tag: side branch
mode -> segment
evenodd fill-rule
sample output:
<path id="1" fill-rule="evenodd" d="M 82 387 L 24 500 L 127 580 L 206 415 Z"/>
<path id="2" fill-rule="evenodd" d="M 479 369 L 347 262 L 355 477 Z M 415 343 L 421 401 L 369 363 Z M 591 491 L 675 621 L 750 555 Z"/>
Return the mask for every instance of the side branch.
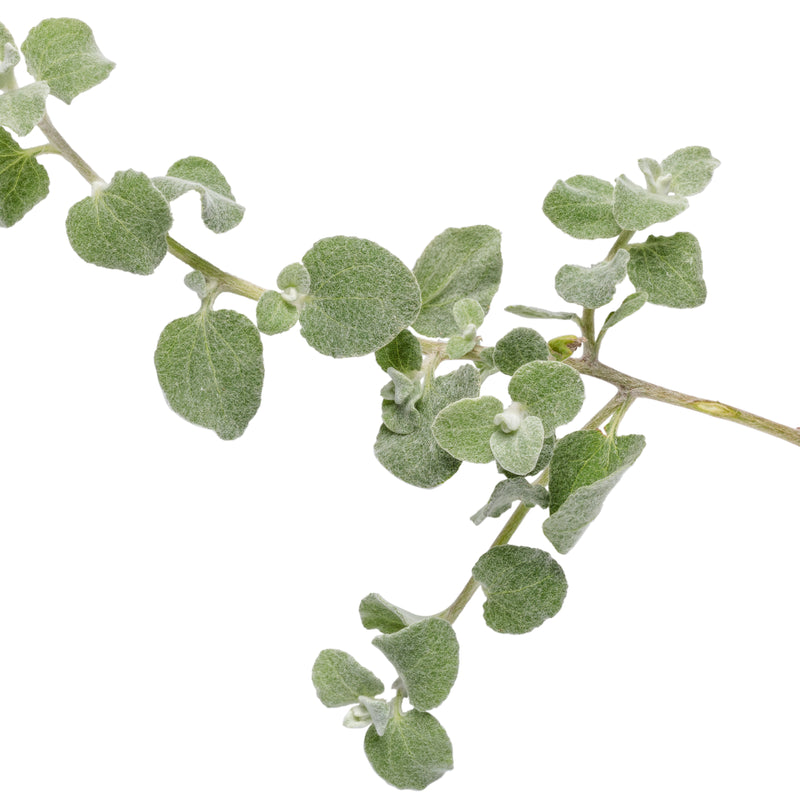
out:
<path id="1" fill-rule="evenodd" d="M 567 363 L 581 373 L 610 383 L 633 398 L 640 397 L 670 404 L 743 425 L 800 446 L 800 429 L 787 426 L 721 402 L 704 399 L 665 388 L 639 379 L 618 371 L 599 362 L 591 363 L 583 359 L 569 359 Z"/>

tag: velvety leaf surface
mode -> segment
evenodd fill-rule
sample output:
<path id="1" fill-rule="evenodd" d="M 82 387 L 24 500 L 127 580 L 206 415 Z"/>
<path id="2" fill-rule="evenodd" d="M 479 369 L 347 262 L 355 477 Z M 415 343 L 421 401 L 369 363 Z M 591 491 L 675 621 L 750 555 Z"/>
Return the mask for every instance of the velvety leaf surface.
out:
<path id="1" fill-rule="evenodd" d="M 297 322 L 299 315 L 297 308 L 292 304 L 286 301 L 280 293 L 272 290 L 267 290 L 262 294 L 257 303 L 256 310 L 256 320 L 258 329 L 264 334 L 273 335 L 287 331 Z"/>
<path id="2" fill-rule="evenodd" d="M 565 301 L 577 304 L 585 308 L 596 309 L 610 303 L 616 290 L 616 285 L 626 278 L 629 253 L 620 249 L 610 261 L 597 264 L 589 268 L 573 265 L 565 265 L 556 273 L 555 284 L 556 291 Z"/>
<path id="3" fill-rule="evenodd" d="M 4 129 L 0 127 L 0 227 L 10 227 L 20 220 L 30 209 L 47 196 L 49 189 L 49 178 L 46 171 L 33 156 L 23 151 L 11 135 Z"/>
<path id="4" fill-rule="evenodd" d="M 503 409 L 502 401 L 490 396 L 477 398 L 465 398 L 445 407 L 435 418 L 432 427 L 432 431 L 438 445 L 460 461 L 467 461 L 475 463 L 490 463 L 494 458 L 490 444 L 490 438 L 496 427 L 494 419 Z"/>
<path id="5" fill-rule="evenodd" d="M 648 297 L 647 292 L 637 292 L 628 296 L 623 300 L 618 309 L 609 313 L 598 335 L 598 337 L 607 330 L 620 322 L 642 308 L 646 304 Z"/>
<path id="6" fill-rule="evenodd" d="M 528 416 L 522 420 L 518 429 L 508 432 L 498 429 L 494 430 L 491 434 L 489 443 L 492 454 L 500 467 L 506 471 L 518 475 L 526 475 L 534 469 L 542 449 L 545 437 L 545 433 L 542 420 L 535 416 Z"/>
<path id="7" fill-rule="evenodd" d="M 497 518 L 510 509 L 513 503 L 520 502 L 529 507 L 536 505 L 547 508 L 549 504 L 549 492 L 543 485 L 532 485 L 523 477 L 514 477 L 503 480 L 496 485 L 486 505 L 471 517 L 471 521 L 477 525 L 484 521 L 488 517 Z"/>
<path id="8" fill-rule="evenodd" d="M 0 125 L 9 128 L 20 135 L 28 135 L 42 119 L 45 113 L 46 99 L 49 93 L 49 88 L 46 83 L 36 82 L 21 88 L 12 90 L 0 95 Z"/>
<path id="9" fill-rule="evenodd" d="M 408 330 L 403 330 L 396 338 L 375 353 L 376 360 L 381 368 L 386 371 L 391 368 L 405 374 L 415 373 L 421 369 L 422 363 L 422 353 L 420 343 L 416 336 Z"/>
<path id="10" fill-rule="evenodd" d="M 527 318 L 536 319 L 546 319 L 569 320 L 580 321 L 580 319 L 574 312 L 566 311 L 552 311 L 535 307 L 523 305 L 513 305 L 505 307 L 505 310 L 510 313 Z"/>
<path id="11" fill-rule="evenodd" d="M 579 374 L 568 365 L 552 361 L 534 361 L 520 367 L 511 378 L 508 389 L 512 400 L 523 403 L 531 413 L 542 420 L 546 436 L 550 434 L 555 428 L 572 420 L 580 410 L 584 399 L 584 386 Z"/>
<path id="12" fill-rule="evenodd" d="M 373 697 L 384 691 L 384 685 L 371 671 L 365 668 L 346 652 L 334 649 L 327 649 L 320 652 L 312 668 L 312 680 L 319 699 L 326 707 L 339 707 L 359 702 L 359 696 Z"/>
<path id="13" fill-rule="evenodd" d="M 616 236 L 622 231 L 613 214 L 613 203 L 614 187 L 608 182 L 588 175 L 578 175 L 563 181 L 558 181 L 546 197 L 543 206 L 544 213 L 558 228 L 576 238 L 583 239 L 612 238 Z"/>
<path id="14" fill-rule="evenodd" d="M 506 375 L 511 375 L 524 364 L 537 360 L 549 360 L 549 350 L 546 340 L 536 331 L 530 328 L 518 327 L 508 332 L 496 343 L 493 356 L 496 367 Z"/>
<path id="15" fill-rule="evenodd" d="M 410 625 L 423 620 L 424 616 L 416 615 L 390 603 L 379 594 L 373 593 L 363 598 L 359 607 L 359 612 L 363 626 L 368 629 L 376 629 L 385 634 L 395 633 Z"/>
<path id="16" fill-rule="evenodd" d="M 708 148 L 693 146 L 678 150 L 666 158 L 661 164 L 662 173 L 671 174 L 671 187 L 673 191 L 681 195 L 690 196 L 703 191 L 711 180 L 715 169 L 720 165 L 720 161 L 713 157 Z"/>

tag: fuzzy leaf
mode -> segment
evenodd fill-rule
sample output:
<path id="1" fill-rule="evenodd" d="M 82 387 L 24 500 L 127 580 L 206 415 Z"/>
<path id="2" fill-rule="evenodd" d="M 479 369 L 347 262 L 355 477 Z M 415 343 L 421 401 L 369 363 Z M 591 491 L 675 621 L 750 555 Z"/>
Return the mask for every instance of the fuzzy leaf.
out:
<path id="1" fill-rule="evenodd" d="M 280 293 L 272 290 L 267 290 L 259 298 L 256 308 L 256 320 L 258 329 L 263 333 L 270 335 L 282 333 L 290 329 L 297 322 L 299 315 L 297 308 L 292 304 L 286 301 Z"/>
<path id="2" fill-rule="evenodd" d="M 47 196 L 49 189 L 49 178 L 46 171 L 31 154 L 25 153 L 11 135 L 4 129 L 0 127 L 0 227 L 10 227 L 20 220 L 30 209 Z"/>
<path id="3" fill-rule="evenodd" d="M 45 81 L 50 88 L 50 93 L 68 104 L 79 94 L 95 86 L 107 78 L 115 65 L 102 54 L 88 25 L 76 19 L 65 18 L 45 19 L 31 31 L 21 48 L 26 60 L 28 72 L 38 81 Z"/>
<path id="4" fill-rule="evenodd" d="M 626 277 L 629 255 L 627 251 L 620 249 L 610 261 L 601 263 L 588 268 L 572 265 L 564 265 L 558 272 L 555 279 L 555 287 L 558 294 L 566 301 L 591 309 L 597 309 L 611 302 L 618 284 Z"/>
<path id="5" fill-rule="evenodd" d="M 451 625 L 439 617 L 429 617 L 406 627 L 395 633 L 377 636 L 372 643 L 388 658 L 397 671 L 410 703 L 419 710 L 429 710 L 441 704 L 447 697 L 457 677 L 459 657 L 459 648 L 456 636 Z"/>
<path id="6" fill-rule="evenodd" d="M 572 432 L 558 442 L 550 466 L 550 516 L 543 524 L 544 533 L 559 553 L 566 553 L 575 545 L 590 523 L 597 517 L 607 496 L 625 472 L 636 460 L 644 448 L 644 436 L 636 435 L 609 437 L 595 430 Z"/>
<path id="7" fill-rule="evenodd" d="M 623 229 L 638 231 L 657 223 L 667 221 L 688 208 L 688 199 L 679 195 L 655 193 L 637 185 L 624 175 L 617 179 L 614 195 L 614 216 Z"/>
<path id="8" fill-rule="evenodd" d="M 459 460 L 477 463 L 490 463 L 494 458 L 489 442 L 496 426 L 493 418 L 504 410 L 501 401 L 491 396 L 485 396 L 478 398 L 464 398 L 453 403 L 441 410 L 432 423 L 432 431 L 438 445 Z"/>
<path id="9" fill-rule="evenodd" d="M 15 85 L 14 74 L 14 67 L 20 62 L 20 55 L 10 31 L 0 22 L 0 91 L 4 91 L 10 89 Z"/>
<path id="10" fill-rule="evenodd" d="M 339 707 L 359 702 L 360 696 L 372 697 L 384 691 L 384 685 L 373 673 L 358 663 L 352 656 L 342 650 L 328 649 L 320 652 L 312 668 L 312 680 L 319 699 L 327 707 Z"/>
<path id="11" fill-rule="evenodd" d="M 519 305 L 506 306 L 505 310 L 510 313 L 527 318 L 540 319 L 571 320 L 580 323 L 580 318 L 573 312 L 566 311 L 562 312 L 558 311 L 551 311 L 535 307 Z"/>
<path id="12" fill-rule="evenodd" d="M 422 488 L 432 488 L 444 482 L 455 474 L 462 463 L 437 445 L 431 429 L 435 417 L 445 407 L 464 397 L 477 397 L 480 390 L 480 373 L 470 365 L 465 365 L 452 372 L 436 377 L 433 382 L 425 387 L 422 397 L 416 406 L 420 413 L 419 425 L 413 432 L 406 434 L 393 433 L 386 425 L 381 426 L 374 447 L 375 455 L 383 466 L 401 480 Z"/>
<path id="13" fill-rule="evenodd" d="M 105 187 L 95 187 L 92 195 L 78 202 L 70 208 L 67 219 L 67 232 L 72 247 L 82 259 L 93 264 L 144 275 L 151 274 L 164 258 L 168 249 L 167 234 L 172 224 L 172 217 L 168 202 L 145 174 L 131 170 L 116 172 L 111 182 Z"/>
<path id="14" fill-rule="evenodd" d="M 584 400 L 584 386 L 579 374 L 571 367 L 563 363 L 551 361 L 535 361 L 524 365 L 515 372 L 509 383 L 509 393 L 512 399 L 525 405 L 530 413 L 540 418 L 544 426 L 545 435 L 549 435 L 555 428 L 572 420 L 579 412 Z"/>
<path id="15" fill-rule="evenodd" d="M 507 433 L 498 429 L 492 432 L 490 439 L 490 446 L 492 454 L 500 467 L 506 471 L 518 475 L 525 475 L 531 472 L 537 463 L 543 446 L 545 434 L 542 422 L 537 416 L 529 416 L 523 419 L 518 429 Z"/>
<path id="16" fill-rule="evenodd" d="M 528 507 L 538 505 L 546 509 L 549 504 L 549 492 L 543 485 L 532 485 L 523 477 L 513 477 L 499 482 L 495 487 L 486 505 L 471 517 L 471 521 L 477 525 L 484 521 L 488 517 L 496 518 L 509 510 L 514 502 L 521 502 Z"/>
<path id="17" fill-rule="evenodd" d="M 598 335 L 598 339 L 602 335 L 609 329 L 642 308 L 648 300 L 648 296 L 646 292 L 637 292 L 628 296 L 623 300 L 618 309 L 609 313 Z"/>
<path id="18" fill-rule="evenodd" d="M 416 336 L 408 330 L 403 330 L 396 338 L 375 353 L 376 360 L 381 368 L 386 371 L 391 367 L 405 374 L 413 374 L 420 370 L 422 365 L 422 353 L 420 343 Z"/>
<path id="19" fill-rule="evenodd" d="M 303 261 L 311 280 L 310 292 L 299 313 L 303 335 L 312 346 L 323 354 L 338 357 L 365 355 L 386 345 L 413 322 L 418 312 L 420 303 L 419 288 L 411 271 L 396 257 L 380 246 L 368 240 L 339 236 L 318 241 L 305 255 Z"/>
<path id="20" fill-rule="evenodd" d="M 170 203 L 191 190 L 198 192 L 201 198 L 201 216 L 205 226 L 216 233 L 225 232 L 233 228 L 241 222 L 245 209 L 241 205 L 237 204 L 226 179 L 215 165 L 206 159 L 198 157 L 189 157 L 178 161 L 169 168 L 166 176 L 153 178 L 153 182 Z"/>
<path id="21" fill-rule="evenodd" d="M 359 612 L 363 626 L 368 629 L 376 629 L 385 634 L 396 633 L 404 628 L 423 620 L 424 616 L 417 615 L 391 604 L 378 594 L 373 593 L 363 598 L 359 607 Z"/>
<path id="22" fill-rule="evenodd" d="M 519 327 L 513 329 L 498 341 L 494 349 L 494 362 L 497 368 L 506 375 L 512 375 L 521 365 L 537 360 L 547 361 L 549 357 L 549 349 L 546 341 L 538 332 L 530 328 Z"/>
<path id="23" fill-rule="evenodd" d="M 247 317 L 234 311 L 201 309 L 198 313 L 171 322 L 162 332 L 155 354 L 155 363 L 161 387 L 171 408 L 190 422 L 213 430 L 223 439 L 234 439 L 242 434 L 259 407 L 264 375 L 262 343 L 257 329 Z"/>
<path id="24" fill-rule="evenodd" d="M 563 181 L 558 181 L 545 198 L 543 208 L 545 214 L 559 229 L 576 238 L 583 239 L 612 238 L 616 236 L 622 231 L 613 214 L 613 203 L 614 187 L 608 182 L 591 176 L 579 175 Z"/>
<path id="25" fill-rule="evenodd" d="M 639 292 L 646 292 L 648 302 L 673 308 L 691 308 L 704 304 L 707 294 L 706 285 L 702 275 L 702 255 L 698 240 L 691 233 L 678 233 L 668 237 L 649 236 L 645 243 L 630 245 L 629 273 L 631 281 Z"/>
<path id="26" fill-rule="evenodd" d="M 452 746 L 445 730 L 432 714 L 412 709 L 406 714 L 394 713 L 381 737 L 373 725 L 365 734 L 364 747 L 368 760 L 378 775 L 391 785 L 400 789 L 422 790 L 453 768 L 453 755 Z"/>
<path id="27" fill-rule="evenodd" d="M 46 83 L 36 82 L 21 88 L 12 90 L 0 96 L 0 125 L 8 128 L 23 136 L 29 134 L 42 119 L 45 113 L 46 99 L 49 93 L 49 88 Z"/>
<path id="28" fill-rule="evenodd" d="M 694 146 L 677 150 L 665 159 L 661 164 L 662 173 L 671 175 L 671 189 L 680 195 L 689 196 L 699 193 L 706 187 L 711 180 L 715 169 L 720 165 L 720 161 L 713 157 L 708 148 Z"/>
<path id="29" fill-rule="evenodd" d="M 414 268 L 414 274 L 421 289 L 422 306 L 413 327 L 422 335 L 444 338 L 462 334 L 454 318 L 453 307 L 461 299 L 469 298 L 478 301 L 485 314 L 499 286 L 502 270 L 502 259 L 500 247 L 501 233 L 490 226 L 475 226 L 459 229 L 449 228 L 433 240 L 426 248 Z"/>
<path id="30" fill-rule="evenodd" d="M 529 632 L 557 613 L 561 608 L 567 592 L 567 582 L 562 569 L 556 561 L 542 550 L 511 545 L 505 545 L 489 549 L 473 567 L 473 576 L 481 585 L 487 597 L 484 607 L 484 617 L 489 627 L 501 633 L 520 634 Z"/>
<path id="31" fill-rule="evenodd" d="M 311 278 L 305 266 L 300 263 L 296 263 L 287 266 L 280 272 L 277 278 L 277 286 L 282 291 L 294 289 L 301 295 L 307 295 L 311 287 Z"/>

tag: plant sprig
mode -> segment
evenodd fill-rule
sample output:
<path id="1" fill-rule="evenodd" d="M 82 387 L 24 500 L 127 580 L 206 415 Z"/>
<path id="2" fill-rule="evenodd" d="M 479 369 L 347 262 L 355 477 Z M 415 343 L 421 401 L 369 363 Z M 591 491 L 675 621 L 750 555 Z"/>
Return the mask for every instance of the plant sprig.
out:
<path id="1" fill-rule="evenodd" d="M 518 527 L 533 507 L 548 512 L 541 526 L 549 546 L 564 555 L 575 546 L 602 509 L 604 501 L 645 448 L 644 436 L 619 432 L 628 408 L 642 397 L 732 421 L 800 446 L 800 431 L 728 405 L 677 392 L 623 373 L 599 361 L 601 347 L 610 330 L 650 303 L 678 310 L 698 307 L 707 299 L 699 240 L 687 231 L 634 241 L 638 233 L 687 211 L 690 197 L 706 189 L 719 163 L 706 147 L 684 147 L 661 160 L 639 159 L 639 183 L 622 174 L 613 182 L 581 174 L 556 183 L 544 199 L 543 210 L 556 227 L 574 238 L 614 240 L 602 260 L 590 265 L 564 264 L 555 274 L 555 290 L 569 309 L 551 311 L 518 303 L 506 309 L 521 318 L 559 320 L 577 328 L 548 341 L 531 327 L 515 327 L 490 346 L 479 335 L 502 278 L 501 233 L 488 225 L 446 229 L 429 243 L 412 269 L 386 249 L 368 239 L 339 235 L 315 242 L 298 261 L 281 269 L 268 289 L 219 268 L 172 237 L 171 203 L 187 192 L 198 193 L 202 224 L 218 235 L 239 225 L 245 213 L 222 172 L 207 159 L 191 155 L 175 162 L 159 177 L 123 167 L 106 181 L 68 144 L 45 110 L 50 95 L 67 104 L 108 77 L 115 65 L 102 54 L 85 22 L 61 18 L 40 22 L 18 49 L 10 33 L 0 24 L 0 226 L 14 225 L 49 194 L 49 177 L 39 158 L 59 154 L 89 183 L 89 192 L 65 213 L 70 246 L 85 262 L 138 275 L 151 275 L 170 254 L 191 268 L 184 282 L 197 295 L 198 311 L 166 324 L 155 350 L 155 367 L 168 404 L 178 415 L 229 440 L 241 436 L 260 407 L 264 377 L 263 340 L 296 328 L 314 350 L 337 359 L 374 354 L 386 382 L 376 390 L 383 420 L 375 441 L 376 459 L 391 473 L 411 485 L 432 489 L 453 477 L 464 462 L 494 464 L 501 477 L 471 518 L 476 525 L 514 509 L 491 545 L 477 560 L 465 587 L 443 612 L 427 616 L 404 610 L 372 592 L 360 602 L 363 627 L 380 632 L 372 641 L 397 674 L 387 700 L 383 681 L 342 650 L 323 650 L 312 668 L 312 681 L 324 706 L 346 707 L 345 727 L 366 727 L 364 747 L 369 762 L 383 779 L 400 788 L 423 789 L 453 767 L 453 749 L 445 730 L 430 712 L 446 700 L 458 674 L 459 648 L 453 626 L 470 599 L 482 588 L 487 626 L 500 633 L 519 634 L 534 630 L 561 610 L 568 588 L 563 568 L 545 550 L 509 544 Z M 564 431 L 583 409 L 584 375 L 613 384 L 618 393 L 579 430 Z M 226 292 L 256 301 L 253 318 L 215 305 Z M 486 377 L 506 375 L 508 400 L 482 393 Z M 46 137 L 44 143 L 24 150 L 15 139 L 37 129 Z M 24 56 L 32 81 L 20 87 L 15 70 Z M 627 280 L 632 287 L 620 301 L 616 291 Z M 601 323 L 596 311 L 613 305 Z"/>

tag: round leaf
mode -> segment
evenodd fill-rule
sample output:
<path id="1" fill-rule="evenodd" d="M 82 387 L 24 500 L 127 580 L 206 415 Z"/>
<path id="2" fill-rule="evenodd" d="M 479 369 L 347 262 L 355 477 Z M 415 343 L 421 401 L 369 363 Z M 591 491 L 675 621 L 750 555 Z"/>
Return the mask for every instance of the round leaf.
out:
<path id="1" fill-rule="evenodd" d="M 531 413 L 541 419 L 546 434 L 551 433 L 555 428 L 572 420 L 580 410 L 584 399 L 584 386 L 579 374 L 571 367 L 563 363 L 551 361 L 535 361 L 524 365 L 515 372 L 509 383 L 509 394 L 513 400 L 524 404 Z"/>

